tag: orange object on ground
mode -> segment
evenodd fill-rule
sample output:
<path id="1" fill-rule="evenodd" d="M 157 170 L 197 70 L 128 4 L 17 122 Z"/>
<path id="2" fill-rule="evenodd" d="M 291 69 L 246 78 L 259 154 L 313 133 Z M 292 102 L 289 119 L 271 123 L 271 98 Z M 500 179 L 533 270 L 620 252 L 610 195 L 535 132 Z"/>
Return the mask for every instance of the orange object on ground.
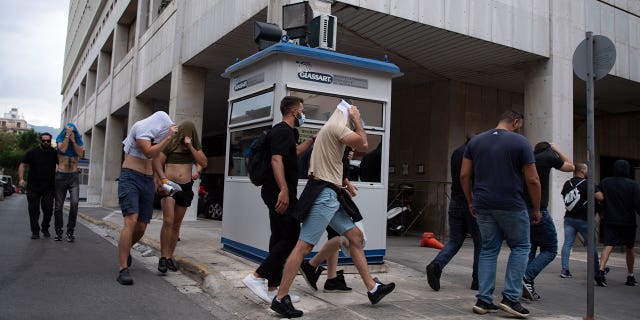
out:
<path id="1" fill-rule="evenodd" d="M 432 232 L 424 232 L 422 236 L 422 237 L 420 245 L 422 247 L 429 247 L 437 249 L 441 249 L 445 246 L 442 243 L 437 240 Z"/>

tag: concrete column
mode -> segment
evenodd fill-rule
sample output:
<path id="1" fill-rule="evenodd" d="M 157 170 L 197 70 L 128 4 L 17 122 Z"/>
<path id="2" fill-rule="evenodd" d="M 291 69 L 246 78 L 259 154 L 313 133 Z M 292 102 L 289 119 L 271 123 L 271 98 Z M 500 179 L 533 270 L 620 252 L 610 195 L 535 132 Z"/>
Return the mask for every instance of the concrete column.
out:
<path id="1" fill-rule="evenodd" d="M 178 125 L 182 122 L 186 120 L 192 121 L 198 131 L 200 139 L 202 139 L 202 121 L 204 102 L 206 71 L 205 69 L 185 66 L 179 64 L 173 69 L 171 80 L 171 87 L 169 107 L 169 115 Z M 184 221 L 194 221 L 197 217 L 197 200 L 195 197 L 193 203 L 187 210 Z M 194 194 L 197 194 L 199 186 L 199 180 L 195 180 L 193 186 Z"/>
<path id="2" fill-rule="evenodd" d="M 90 161 L 89 168 L 89 178 L 87 192 L 87 202 L 93 204 L 100 204 L 102 197 L 102 176 L 104 163 L 105 127 L 93 126 L 90 142 L 91 146 L 89 150 L 89 157 Z"/>
<path id="3" fill-rule="evenodd" d="M 102 194 L 101 205 L 105 207 L 118 207 L 118 184 L 116 180 L 119 176 L 122 159 L 122 141 L 124 138 L 126 130 L 124 119 L 112 116 L 107 116 L 106 133 L 103 152 L 104 154 L 104 162 L 102 174 Z"/>
<path id="4" fill-rule="evenodd" d="M 541 141 L 554 142 L 567 155 L 573 160 L 573 80 L 572 61 L 573 51 L 583 36 L 583 31 L 578 27 L 584 24 L 584 14 L 571 14 L 576 11 L 581 12 L 578 8 L 572 8 L 573 3 L 552 1 L 550 11 L 553 23 L 550 30 L 551 42 L 551 59 L 529 64 L 525 71 L 525 88 L 524 92 L 525 108 L 525 122 L 524 131 L 525 135 L 533 145 Z M 554 220 L 558 234 L 559 248 L 564 240 L 563 226 L 564 206 L 560 192 L 565 181 L 571 177 L 572 173 L 564 173 L 557 170 L 552 170 L 550 176 L 550 200 L 548 208 Z"/>

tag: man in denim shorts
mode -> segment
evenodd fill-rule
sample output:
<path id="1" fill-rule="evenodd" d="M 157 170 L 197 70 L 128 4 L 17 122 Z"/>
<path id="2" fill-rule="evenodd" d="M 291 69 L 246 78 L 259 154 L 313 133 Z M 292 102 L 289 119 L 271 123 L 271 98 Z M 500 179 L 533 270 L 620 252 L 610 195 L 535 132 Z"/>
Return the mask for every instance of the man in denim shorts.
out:
<path id="1" fill-rule="evenodd" d="M 314 246 L 319 240 L 328 225 L 341 235 L 349 239 L 352 259 L 367 288 L 369 299 L 373 305 L 395 289 L 395 283 L 385 284 L 374 281 L 370 275 L 363 249 L 363 232 L 354 226 L 354 222 L 339 202 L 337 190 L 344 187 L 351 195 L 355 195 L 355 187 L 349 183 L 343 186 L 343 165 L 342 160 L 345 146 L 349 146 L 356 150 L 367 151 L 368 147 L 367 139 L 357 107 L 341 103 L 317 135 L 314 149 L 312 153 L 309 171 L 311 177 L 299 201 L 294 214 L 299 220 L 303 222 L 299 238 L 294 249 L 287 259 L 278 293 L 272 302 L 271 309 L 288 318 L 302 316 L 303 312 L 294 308 L 288 293 L 295 277 L 305 256 L 311 252 Z M 309 211 L 298 209 L 303 207 L 308 198 Z M 312 192 L 315 196 L 304 196 Z"/>
<path id="2" fill-rule="evenodd" d="M 152 161 L 167 145 L 177 131 L 177 127 L 165 112 L 159 111 L 148 117 L 135 123 L 131 128 L 127 137 L 123 142 L 125 155 L 119 180 L 118 189 L 118 194 L 124 221 L 118 245 L 119 265 L 120 271 L 117 280 L 121 285 L 132 285 L 133 281 L 128 268 L 131 264 L 130 248 L 141 239 L 152 216 L 153 211 L 154 183 L 153 178 Z"/>

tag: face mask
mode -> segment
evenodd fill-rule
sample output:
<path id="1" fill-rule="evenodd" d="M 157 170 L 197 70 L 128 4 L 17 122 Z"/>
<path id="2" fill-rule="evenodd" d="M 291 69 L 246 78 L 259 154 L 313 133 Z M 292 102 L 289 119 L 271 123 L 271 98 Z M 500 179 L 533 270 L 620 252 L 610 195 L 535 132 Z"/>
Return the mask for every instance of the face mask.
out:
<path id="1" fill-rule="evenodd" d="M 306 118 L 304 113 L 300 113 L 300 118 L 296 117 L 295 118 L 295 126 L 298 127 L 304 124 Z"/>

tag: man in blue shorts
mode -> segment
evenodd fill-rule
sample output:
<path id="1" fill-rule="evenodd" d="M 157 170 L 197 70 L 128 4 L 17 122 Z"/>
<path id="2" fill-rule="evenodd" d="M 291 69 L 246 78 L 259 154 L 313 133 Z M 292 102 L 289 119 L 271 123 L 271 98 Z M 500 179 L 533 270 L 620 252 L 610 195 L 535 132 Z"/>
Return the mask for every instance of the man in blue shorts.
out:
<path id="1" fill-rule="evenodd" d="M 119 201 L 124 219 L 124 223 L 118 244 L 119 266 L 120 270 L 117 280 L 121 285 L 132 285 L 133 281 L 128 268 L 131 263 L 130 251 L 132 246 L 141 239 L 152 216 L 153 210 L 153 199 L 155 190 L 153 177 L 152 160 L 167 146 L 171 139 L 178 131 L 177 127 L 165 112 L 159 111 L 148 117 L 135 123 L 131 128 L 127 137 L 123 142 L 125 155 L 119 180 L 118 189 Z M 174 182 L 168 181 L 167 188 L 180 188 Z"/>
<path id="2" fill-rule="evenodd" d="M 526 138 L 514 132 L 523 126 L 523 115 L 515 111 L 506 111 L 501 116 L 496 128 L 477 135 L 467 144 L 461 168 L 461 181 L 470 212 L 477 220 L 482 242 L 482 247 L 478 263 L 478 286 L 477 302 L 473 307 L 474 313 L 483 314 L 497 311 L 498 307 L 492 303 L 495 284 L 497 259 L 504 239 L 511 250 L 506 270 L 505 287 L 502 293 L 503 297 L 499 307 L 504 311 L 522 318 L 528 316 L 529 312 L 518 302 L 522 291 L 522 280 L 527 264 L 530 247 L 530 218 L 533 225 L 540 221 L 540 203 L 541 191 L 533 151 Z M 525 199 L 524 188 L 525 182 L 534 207 L 528 211 Z"/>
<path id="3" fill-rule="evenodd" d="M 343 186 L 343 156 L 346 145 L 356 150 L 365 151 L 369 148 L 366 136 L 357 107 L 341 103 L 318 133 L 311 157 L 308 182 L 299 200 L 294 214 L 302 224 L 299 240 L 287 260 L 279 290 L 271 305 L 271 309 L 288 318 L 301 317 L 303 312 L 294 308 L 289 295 L 289 290 L 305 256 L 311 252 L 314 246 L 319 240 L 328 225 L 349 240 L 352 259 L 367 288 L 370 302 L 375 305 L 385 296 L 393 291 L 395 283 L 384 284 L 374 281 L 370 274 L 364 252 L 362 231 L 355 227 L 354 221 L 362 219 L 348 193 L 355 194 L 355 187 L 349 183 Z"/>

